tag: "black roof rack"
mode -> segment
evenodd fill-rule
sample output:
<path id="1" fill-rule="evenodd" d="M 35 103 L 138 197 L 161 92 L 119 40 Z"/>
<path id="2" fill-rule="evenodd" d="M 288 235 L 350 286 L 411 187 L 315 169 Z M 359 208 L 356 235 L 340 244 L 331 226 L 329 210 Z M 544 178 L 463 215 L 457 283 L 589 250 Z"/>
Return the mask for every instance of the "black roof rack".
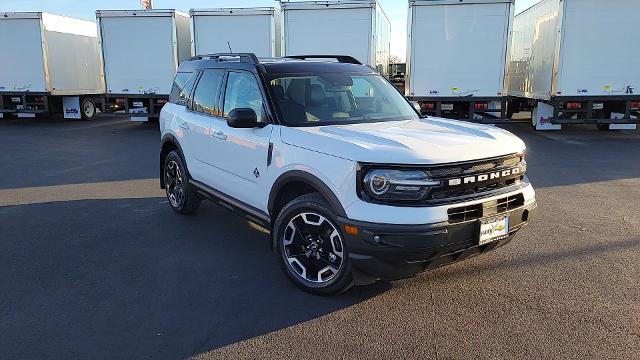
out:
<path id="1" fill-rule="evenodd" d="M 258 64 L 259 61 L 255 54 L 251 53 L 216 53 L 212 54 L 197 55 L 191 58 L 191 60 L 210 60 L 225 61 L 229 61 L 225 58 L 238 58 L 240 62 L 245 63 Z"/>
<path id="2" fill-rule="evenodd" d="M 285 58 L 304 60 L 309 59 L 335 59 L 341 63 L 346 63 L 362 65 L 362 63 L 353 57 L 345 55 L 297 55 L 293 56 L 286 56 Z"/>

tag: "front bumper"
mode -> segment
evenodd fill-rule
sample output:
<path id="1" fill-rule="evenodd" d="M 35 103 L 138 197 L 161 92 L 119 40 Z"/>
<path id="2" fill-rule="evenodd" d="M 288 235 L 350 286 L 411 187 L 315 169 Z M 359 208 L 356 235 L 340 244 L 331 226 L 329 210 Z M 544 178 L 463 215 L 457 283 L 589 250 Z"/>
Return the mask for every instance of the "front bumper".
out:
<path id="1" fill-rule="evenodd" d="M 469 258 L 493 250 L 510 242 L 518 231 L 528 224 L 533 218 L 538 204 L 534 201 L 519 208 L 500 214 L 509 216 L 510 231 L 508 238 L 483 245 L 478 245 L 479 231 L 479 219 L 454 224 L 446 222 L 437 224 L 413 225 L 380 224 L 355 221 L 343 218 L 338 219 L 342 228 L 349 226 L 358 228 L 357 236 L 344 231 L 350 262 L 366 278 L 391 280 L 409 277 L 424 271 Z"/>

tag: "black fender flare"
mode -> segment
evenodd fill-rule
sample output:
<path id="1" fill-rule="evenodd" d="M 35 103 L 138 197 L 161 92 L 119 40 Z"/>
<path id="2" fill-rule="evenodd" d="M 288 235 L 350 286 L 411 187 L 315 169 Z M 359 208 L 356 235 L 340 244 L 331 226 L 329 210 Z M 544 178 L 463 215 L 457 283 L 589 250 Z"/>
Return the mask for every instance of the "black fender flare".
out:
<path id="1" fill-rule="evenodd" d="M 268 205 L 268 209 L 271 219 L 274 219 L 278 216 L 274 212 L 277 197 L 280 191 L 287 184 L 293 182 L 302 182 L 313 188 L 325 198 L 338 217 L 346 217 L 346 213 L 341 203 L 333 191 L 321 180 L 317 177 L 307 172 L 299 170 L 290 170 L 280 175 L 276 180 L 273 185 L 269 195 Z"/>
<path id="2" fill-rule="evenodd" d="M 171 143 L 176 146 L 184 164 L 186 169 L 185 169 L 188 175 L 188 166 L 184 157 L 182 148 L 180 144 L 176 138 L 173 134 L 166 134 L 162 137 L 161 142 L 159 156 L 159 170 L 160 186 L 163 190 L 165 186 L 164 181 L 164 174 L 163 169 L 164 165 L 164 161 L 162 153 L 164 147 L 167 143 Z"/>

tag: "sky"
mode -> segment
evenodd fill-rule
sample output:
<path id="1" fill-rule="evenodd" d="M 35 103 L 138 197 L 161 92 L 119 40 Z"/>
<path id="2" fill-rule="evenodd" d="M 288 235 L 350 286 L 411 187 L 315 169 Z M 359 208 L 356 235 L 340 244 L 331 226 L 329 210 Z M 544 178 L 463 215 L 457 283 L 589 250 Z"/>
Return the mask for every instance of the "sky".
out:
<path id="1" fill-rule="evenodd" d="M 140 9 L 140 0 L 0 0 L 0 12 L 7 11 L 40 11 L 47 12 L 95 21 L 95 10 L 100 9 L 108 10 L 113 9 Z M 405 59 L 406 47 L 406 27 L 408 4 L 408 0 L 378 0 L 390 21 L 392 30 L 391 39 L 391 54 L 401 59 Z M 275 7 L 279 3 L 274 0 L 153 0 L 153 8 L 164 9 L 176 9 L 186 11 L 192 8 L 244 7 L 262 6 Z M 517 13 L 536 3 L 539 0 L 516 0 L 515 11 Z"/>

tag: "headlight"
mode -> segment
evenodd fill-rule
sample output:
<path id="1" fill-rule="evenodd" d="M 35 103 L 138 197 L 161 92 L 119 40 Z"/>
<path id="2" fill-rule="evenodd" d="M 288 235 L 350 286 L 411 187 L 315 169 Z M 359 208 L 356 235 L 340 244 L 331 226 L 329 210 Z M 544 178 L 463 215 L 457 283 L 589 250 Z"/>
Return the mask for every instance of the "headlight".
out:
<path id="1" fill-rule="evenodd" d="M 421 199 L 426 196 L 430 187 L 440 185 L 440 182 L 430 179 L 424 171 L 415 170 L 377 169 L 367 171 L 363 179 L 363 188 L 366 194 L 370 197 L 377 200 L 396 201 L 416 201 Z"/>

